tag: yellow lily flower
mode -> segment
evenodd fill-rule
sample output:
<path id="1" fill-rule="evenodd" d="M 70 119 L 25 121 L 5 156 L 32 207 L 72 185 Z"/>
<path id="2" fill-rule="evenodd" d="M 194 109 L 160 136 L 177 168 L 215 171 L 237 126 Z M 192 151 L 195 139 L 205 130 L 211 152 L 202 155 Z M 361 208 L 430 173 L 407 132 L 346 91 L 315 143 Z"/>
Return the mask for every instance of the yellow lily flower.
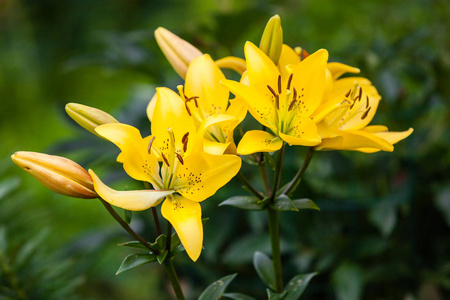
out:
<path id="1" fill-rule="evenodd" d="M 374 125 L 368 126 L 375 114 L 381 98 L 376 89 L 367 78 L 357 77 L 335 79 L 350 69 L 345 65 L 329 67 L 332 78 L 328 83 L 329 94 L 322 105 L 332 107 L 338 103 L 347 102 L 347 105 L 342 105 L 337 109 L 326 115 L 318 125 L 319 133 L 322 138 L 322 142 L 315 148 L 318 150 L 352 150 L 370 153 L 380 151 L 393 151 L 393 144 L 407 137 L 413 132 L 412 128 L 402 132 L 390 132 L 386 126 Z"/>
<path id="2" fill-rule="evenodd" d="M 242 78 L 241 83 L 223 79 L 222 83 L 235 94 L 245 99 L 248 104 L 248 108 L 253 117 L 264 126 L 271 130 L 273 134 L 266 131 L 254 130 L 247 132 L 240 142 L 237 150 L 239 154 L 245 155 L 257 152 L 269 152 L 279 150 L 284 142 L 293 145 L 299 145 L 314 146 L 320 143 L 321 139 L 317 131 L 316 123 L 313 118 L 325 91 L 326 67 L 328 52 L 322 49 L 309 56 L 308 58 L 293 66 L 289 64 L 290 60 L 289 53 L 283 54 L 283 50 L 277 67 L 270 58 L 251 42 L 247 42 L 244 49 L 247 63 L 247 76 Z"/>
<path id="3" fill-rule="evenodd" d="M 194 59 L 190 64 L 186 74 L 185 86 L 178 86 L 179 93 L 184 102 L 184 107 L 188 115 L 191 117 L 198 131 L 203 123 L 209 120 L 213 120 L 219 115 L 226 115 L 230 116 L 230 120 L 220 122 L 208 127 L 204 136 L 203 147 L 204 151 L 213 154 L 220 155 L 225 152 L 230 153 L 235 153 L 235 147 L 233 139 L 233 132 L 237 125 L 245 118 L 247 110 L 246 104 L 242 100 L 236 99 L 229 100 L 229 90 L 219 83 L 226 78 L 219 68 L 208 54 L 206 54 Z M 156 97 L 150 101 L 147 111 L 149 119 L 153 121 L 153 113 L 156 103 Z"/>
<path id="4" fill-rule="evenodd" d="M 239 157 L 232 155 L 213 155 L 203 152 L 198 144 L 203 141 L 203 135 L 209 126 L 213 126 L 218 122 L 230 120 L 225 117 L 217 117 L 202 123 L 198 132 L 193 121 L 186 110 L 185 103 L 175 92 L 165 88 L 157 88 L 157 100 L 151 125 L 152 136 L 143 138 L 138 129 L 128 125 L 116 123 L 102 125 L 96 128 L 96 132 L 105 139 L 109 140 L 121 149 L 120 159 L 128 175 L 137 180 L 149 182 L 155 190 L 123 191 L 116 191 L 107 186 L 90 170 L 96 192 L 106 201 L 113 205 L 130 210 L 143 210 L 157 205 L 164 199 L 161 210 L 163 216 L 172 224 L 189 256 L 193 261 L 197 260 L 202 250 L 203 238 L 203 231 L 200 202 L 213 195 L 217 190 L 228 182 L 240 170 L 241 162 Z"/>

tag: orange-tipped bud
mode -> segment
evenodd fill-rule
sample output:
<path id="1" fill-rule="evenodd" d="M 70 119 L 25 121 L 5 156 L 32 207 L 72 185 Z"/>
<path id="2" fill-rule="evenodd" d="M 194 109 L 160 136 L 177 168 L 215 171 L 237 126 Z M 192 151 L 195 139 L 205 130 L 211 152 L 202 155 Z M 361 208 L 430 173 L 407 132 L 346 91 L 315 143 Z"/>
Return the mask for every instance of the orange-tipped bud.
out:
<path id="1" fill-rule="evenodd" d="M 114 123 L 119 123 L 116 119 L 107 113 L 101 110 L 95 108 L 80 104 L 74 103 L 68 103 L 65 108 L 66 111 L 69 116 L 82 127 L 94 134 L 100 137 L 95 131 L 96 127 L 103 124 Z"/>
<path id="2" fill-rule="evenodd" d="M 160 48 L 176 72 L 184 79 L 186 75 L 188 67 L 192 60 L 197 57 L 203 55 L 203 53 L 191 44 L 186 41 L 182 39 L 165 28 L 159 27 L 155 32 L 155 37 L 158 44 Z"/>
<path id="3" fill-rule="evenodd" d="M 98 196 L 94 189 L 92 178 L 85 169 L 73 161 L 63 157 L 55 156 L 41 153 L 20 151 L 13 154 L 11 157 L 15 164 L 24 170 L 39 181 L 43 185 L 54 192 L 71 197 L 84 199 L 97 198 Z"/>

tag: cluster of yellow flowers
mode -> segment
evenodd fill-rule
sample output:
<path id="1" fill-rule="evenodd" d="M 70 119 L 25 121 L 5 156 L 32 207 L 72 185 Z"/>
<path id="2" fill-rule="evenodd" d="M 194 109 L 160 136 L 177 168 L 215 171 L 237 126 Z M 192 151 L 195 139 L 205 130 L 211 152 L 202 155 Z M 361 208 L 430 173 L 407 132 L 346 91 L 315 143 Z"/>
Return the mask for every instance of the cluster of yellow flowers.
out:
<path id="1" fill-rule="evenodd" d="M 352 150 L 364 152 L 393 151 L 393 144 L 411 135 L 412 129 L 401 132 L 389 132 L 386 126 L 368 125 L 374 116 L 381 98 L 369 80 L 361 77 L 340 77 L 345 73 L 358 73 L 359 69 L 339 63 L 328 62 L 328 52 L 322 49 L 310 54 L 300 48 L 292 48 L 283 44 L 282 32 L 279 17 L 275 16 L 269 21 L 259 47 L 250 42 L 245 43 L 245 58 L 227 57 L 214 61 L 208 54 L 204 54 L 193 46 L 164 28 L 158 28 L 155 33 L 157 42 L 173 67 L 185 81 L 185 86 L 177 86 L 178 93 L 168 88 L 157 88 L 155 97 L 149 102 L 147 114 L 151 124 L 151 136 L 143 137 L 137 128 L 121 123 L 105 112 L 79 104 L 69 103 L 66 107 L 67 113 L 79 124 L 96 135 L 115 144 L 121 152 L 117 159 L 122 165 L 129 176 L 136 180 L 150 183 L 153 189 L 133 191 L 117 191 L 104 184 L 92 169 L 87 173 L 83 168 L 68 160 L 42 154 L 18 152 L 12 156 L 13 161 L 55 192 L 79 198 L 100 198 L 115 206 L 134 211 L 143 210 L 154 207 L 163 201 L 161 213 L 174 227 L 190 258 L 195 261 L 200 255 L 203 243 L 203 232 L 200 202 L 211 196 L 239 172 L 241 165 L 240 155 L 277 151 L 285 144 L 313 147 L 317 150 Z M 246 131 L 236 147 L 233 135 L 235 128 L 246 118 L 247 110 L 262 126 L 262 130 Z M 232 69 L 241 75 L 240 83 L 226 79 L 220 68 Z M 236 98 L 230 99 L 230 91 Z"/>

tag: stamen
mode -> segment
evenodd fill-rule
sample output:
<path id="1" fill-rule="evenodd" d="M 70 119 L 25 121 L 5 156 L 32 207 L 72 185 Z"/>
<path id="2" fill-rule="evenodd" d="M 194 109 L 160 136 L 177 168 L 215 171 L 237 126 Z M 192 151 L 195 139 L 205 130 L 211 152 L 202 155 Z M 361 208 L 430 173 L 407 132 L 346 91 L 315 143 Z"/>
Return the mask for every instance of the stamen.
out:
<path id="1" fill-rule="evenodd" d="M 279 75 L 278 78 L 278 94 L 281 94 L 282 90 L 281 89 L 281 75 Z"/>
<path id="2" fill-rule="evenodd" d="M 295 100 L 297 97 L 297 91 L 294 86 L 293 99 Z"/>
<path id="3" fill-rule="evenodd" d="M 369 106 L 369 98 L 366 94 L 366 110 Z"/>
<path id="4" fill-rule="evenodd" d="M 356 102 L 354 99 L 353 102 L 349 109 L 352 109 Z"/>
<path id="5" fill-rule="evenodd" d="M 161 152 L 162 157 L 164 161 L 167 165 L 168 166 L 170 167 L 170 165 L 168 161 L 168 160 L 164 154 L 164 153 Z"/>
<path id="6" fill-rule="evenodd" d="M 349 97 L 350 93 L 351 93 L 351 89 L 348 89 L 350 90 L 346 93 L 345 97 Z"/>
<path id="7" fill-rule="evenodd" d="M 198 109 L 198 103 L 197 99 L 199 98 L 198 96 L 194 96 L 189 98 L 188 99 L 187 97 L 186 102 L 193 100 L 194 100 L 196 106 Z"/>
<path id="8" fill-rule="evenodd" d="M 186 100 L 185 105 L 185 107 L 190 117 L 191 116 L 192 116 L 191 112 L 188 106 L 188 102 Z"/>
<path id="9" fill-rule="evenodd" d="M 182 140 L 183 145 L 186 141 L 187 142 L 189 134 L 189 132 L 187 132 L 183 135 Z"/>
<path id="10" fill-rule="evenodd" d="M 275 98 L 278 96 L 271 86 L 267 85 L 268 88 Z"/>
<path id="11" fill-rule="evenodd" d="M 176 153 L 176 156 L 178 160 L 179 160 L 182 165 L 184 165 L 184 161 L 182 157 L 179 153 Z"/>
<path id="12" fill-rule="evenodd" d="M 370 106 L 363 114 L 361 117 L 362 120 L 366 118 L 371 108 Z"/>
<path id="13" fill-rule="evenodd" d="M 293 74 L 290 74 L 287 85 L 287 90 L 290 90 L 290 87 L 293 76 Z M 280 76 L 279 78 L 281 78 Z"/>
<path id="14" fill-rule="evenodd" d="M 296 101 L 295 97 L 291 102 L 289 106 L 288 111 L 292 110 L 292 109 L 294 106 L 296 102 Z"/>
<path id="15" fill-rule="evenodd" d="M 362 96 L 362 89 L 363 88 L 359 87 L 359 93 L 357 97 L 358 101 L 360 101 Z"/>
<path id="16" fill-rule="evenodd" d="M 150 141 L 148 145 L 148 154 L 151 154 L 151 149 L 154 139 L 155 141 L 155 136 L 153 136 Z"/>
<path id="17" fill-rule="evenodd" d="M 184 134 L 182 138 L 183 148 L 183 152 L 186 152 L 187 151 L 187 147 L 188 141 L 189 132 L 188 132 Z"/>

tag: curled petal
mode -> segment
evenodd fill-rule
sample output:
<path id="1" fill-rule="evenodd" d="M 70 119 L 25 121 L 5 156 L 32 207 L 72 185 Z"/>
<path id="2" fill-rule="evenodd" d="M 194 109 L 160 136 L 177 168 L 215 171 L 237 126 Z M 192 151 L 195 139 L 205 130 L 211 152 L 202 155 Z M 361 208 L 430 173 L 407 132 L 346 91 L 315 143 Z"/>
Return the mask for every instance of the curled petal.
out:
<path id="1" fill-rule="evenodd" d="M 174 195 L 167 198 L 162 205 L 161 212 L 164 218 L 168 220 L 172 225 L 177 233 L 187 253 L 192 260 L 196 261 L 200 255 L 202 249 L 203 239 L 203 227 L 201 219 L 201 209 L 200 204 L 179 195 Z"/>
<path id="2" fill-rule="evenodd" d="M 89 170 L 89 173 L 92 177 L 94 185 L 95 190 L 102 199 L 111 204 L 115 206 L 129 210 L 135 211 L 139 211 L 144 210 L 157 205 L 167 196 L 175 192 L 172 190 L 147 190 L 125 191 L 118 191 L 111 188 L 104 184 L 92 170 Z"/>
<path id="3" fill-rule="evenodd" d="M 345 73 L 359 73 L 360 71 L 360 69 L 346 65 L 341 63 L 335 62 L 331 62 L 327 64 L 327 68 L 330 72 L 332 76 L 333 80 L 335 80 Z"/>
<path id="4" fill-rule="evenodd" d="M 215 61 L 216 64 L 219 68 L 224 69 L 230 69 L 235 71 L 241 75 L 242 75 L 245 70 L 246 72 L 246 63 L 244 59 L 237 57 L 229 56 Z"/>
<path id="5" fill-rule="evenodd" d="M 363 130 L 367 132 L 371 131 L 378 137 L 382 138 L 388 142 L 392 144 L 395 144 L 411 135 L 413 131 L 413 128 L 409 128 L 408 130 L 400 132 L 391 132 L 386 130 L 374 131 L 377 130 L 377 129 L 372 127 L 379 127 L 378 129 L 380 129 L 386 126 L 368 126 Z M 362 152 L 369 153 L 380 151 L 380 149 L 374 148 L 358 148 L 357 150 Z"/>
<path id="6" fill-rule="evenodd" d="M 150 153 L 148 148 L 149 144 L 149 138 L 143 139 L 138 129 L 129 125 L 118 123 L 113 124 L 107 124 L 97 127 L 96 130 L 99 135 L 115 144 L 122 152 L 118 158 L 124 164 L 124 168 L 128 175 L 137 180 L 152 182 L 153 186 L 159 182 L 159 167 L 157 159 L 155 155 Z"/>
<path id="7" fill-rule="evenodd" d="M 316 147 L 317 150 L 354 150 L 359 151 L 358 148 L 373 148 L 384 151 L 392 152 L 393 148 L 392 144 L 382 138 L 375 135 L 376 134 L 365 132 L 360 130 L 358 131 L 339 131 L 339 137 L 323 139 L 321 144 Z"/>
<path id="8" fill-rule="evenodd" d="M 246 155 L 258 152 L 272 152 L 278 150 L 282 147 L 283 140 L 278 137 L 271 134 L 269 132 L 257 130 L 253 130 L 245 133 L 245 134 L 239 143 L 237 150 L 238 154 L 242 155 Z"/>

